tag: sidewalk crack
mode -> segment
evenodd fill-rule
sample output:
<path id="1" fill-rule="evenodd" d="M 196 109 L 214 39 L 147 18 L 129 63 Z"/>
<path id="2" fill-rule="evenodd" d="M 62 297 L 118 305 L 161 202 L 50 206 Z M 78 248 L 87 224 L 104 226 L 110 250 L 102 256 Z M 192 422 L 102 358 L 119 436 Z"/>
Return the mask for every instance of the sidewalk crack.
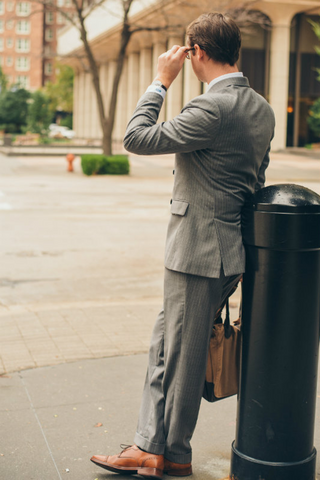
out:
<path id="1" fill-rule="evenodd" d="M 58 475 L 59 480 L 62 480 L 59 470 L 56 463 L 52 452 L 47 439 L 41 423 L 33 404 L 29 391 L 22 375 L 19 371 L 19 376 L 22 384 L 25 390 L 32 410 L 39 427 L 43 437 L 53 463 Z"/>

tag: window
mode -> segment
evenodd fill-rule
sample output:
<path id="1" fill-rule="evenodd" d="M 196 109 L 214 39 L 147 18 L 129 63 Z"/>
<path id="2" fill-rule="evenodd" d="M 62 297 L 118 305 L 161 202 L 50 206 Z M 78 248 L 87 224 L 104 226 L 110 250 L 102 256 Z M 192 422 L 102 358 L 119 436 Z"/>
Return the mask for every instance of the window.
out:
<path id="1" fill-rule="evenodd" d="M 0 32 L 3 32 L 4 28 L 4 24 L 3 20 L 0 20 Z"/>
<path id="2" fill-rule="evenodd" d="M 13 29 L 14 25 L 14 20 L 10 19 L 11 20 L 8 20 L 6 24 L 6 28 L 9 30 Z"/>
<path id="3" fill-rule="evenodd" d="M 14 9 L 14 5 L 13 0 L 12 2 L 11 0 L 7 2 L 7 10 L 8 12 L 12 12 Z"/>
<path id="4" fill-rule="evenodd" d="M 53 64 L 50 62 L 49 62 L 45 64 L 45 74 L 47 75 L 51 75 L 53 72 Z"/>
<path id="5" fill-rule="evenodd" d="M 61 12 L 58 12 L 57 15 L 57 24 L 60 25 L 64 25 L 65 23 L 65 18 Z"/>
<path id="6" fill-rule="evenodd" d="M 30 66 L 29 58 L 27 57 L 18 57 L 16 60 L 16 70 L 19 71 L 25 71 L 29 70 Z"/>
<path id="7" fill-rule="evenodd" d="M 8 48 L 12 48 L 13 44 L 13 39 L 10 37 L 9 36 L 6 40 L 6 47 Z"/>
<path id="8" fill-rule="evenodd" d="M 28 16 L 30 13 L 31 7 L 29 2 L 18 2 L 16 8 L 16 12 L 18 16 Z"/>
<path id="9" fill-rule="evenodd" d="M 0 38 L 0 51 L 3 51 L 4 45 L 4 43 L 3 38 Z"/>
<path id="10" fill-rule="evenodd" d="M 3 14 L 4 12 L 4 1 L 0 1 L 0 14 Z"/>
<path id="11" fill-rule="evenodd" d="M 27 20 L 21 20 L 17 22 L 16 28 L 16 32 L 22 34 L 29 34 L 30 32 L 30 22 Z"/>
<path id="12" fill-rule="evenodd" d="M 54 13 L 50 11 L 51 12 L 47 12 L 46 15 L 46 23 L 48 24 L 52 24 L 54 21 Z"/>
<path id="13" fill-rule="evenodd" d="M 54 56 L 53 51 L 51 45 L 45 45 L 44 51 L 44 55 L 47 57 Z"/>
<path id="14" fill-rule="evenodd" d="M 30 50 L 30 41 L 31 40 L 27 39 L 20 38 L 16 40 L 16 51 L 19 52 L 29 52 Z"/>
<path id="15" fill-rule="evenodd" d="M 45 38 L 47 41 L 51 41 L 53 38 L 53 29 L 51 28 L 47 28 L 45 32 Z"/>
<path id="16" fill-rule="evenodd" d="M 29 77 L 28 77 L 24 75 L 20 75 L 16 77 L 16 82 L 19 87 L 22 88 L 28 89 L 29 87 Z"/>
<path id="17" fill-rule="evenodd" d="M 57 0 L 57 3 L 58 7 L 63 7 L 64 5 L 64 0 Z"/>
<path id="18" fill-rule="evenodd" d="M 10 56 L 9 55 L 6 59 L 6 65 L 8 66 L 12 66 L 13 64 L 13 58 Z"/>
<path id="19" fill-rule="evenodd" d="M 71 0 L 66 0 L 65 2 L 65 6 L 68 7 L 70 7 L 72 4 Z"/>

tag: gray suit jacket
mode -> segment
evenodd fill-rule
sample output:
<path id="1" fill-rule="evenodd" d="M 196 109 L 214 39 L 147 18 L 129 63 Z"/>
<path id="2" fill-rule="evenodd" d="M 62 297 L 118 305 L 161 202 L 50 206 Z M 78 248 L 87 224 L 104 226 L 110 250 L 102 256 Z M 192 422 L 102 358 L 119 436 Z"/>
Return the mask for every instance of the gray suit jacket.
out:
<path id="1" fill-rule="evenodd" d="M 241 211 L 247 195 L 262 187 L 265 180 L 265 170 L 269 162 L 270 142 L 273 136 L 275 122 L 273 112 L 266 100 L 250 88 L 248 81 L 245 77 L 224 79 L 212 86 L 208 91 L 189 102 L 175 119 L 159 124 L 155 124 L 164 99 L 157 93 L 145 93 L 139 101 L 136 109 L 128 125 L 124 140 L 124 146 L 128 151 L 142 155 L 150 155 L 176 153 L 175 178 L 165 254 L 165 266 L 171 270 L 208 277 L 219 278 L 222 264 L 225 276 L 240 274 L 245 270 L 245 256 L 241 232 Z"/>

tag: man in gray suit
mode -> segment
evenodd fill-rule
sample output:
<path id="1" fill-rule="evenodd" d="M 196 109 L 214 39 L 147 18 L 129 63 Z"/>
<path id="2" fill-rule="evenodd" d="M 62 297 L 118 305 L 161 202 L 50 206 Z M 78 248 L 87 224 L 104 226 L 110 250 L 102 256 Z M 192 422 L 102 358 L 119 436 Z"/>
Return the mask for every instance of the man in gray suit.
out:
<path id="1" fill-rule="evenodd" d="M 188 47 L 175 46 L 159 57 L 157 77 L 140 100 L 127 128 L 124 143 L 127 150 L 142 155 L 150 155 L 175 153 L 175 177 L 165 255 L 164 308 L 159 315 L 152 335 L 148 367 L 135 443 L 115 456 L 93 456 L 92 461 L 105 469 L 120 473 L 135 473 L 152 478 L 161 478 L 163 473 L 179 476 L 191 475 L 192 471 L 190 442 L 196 423 L 204 385 L 208 349 L 215 313 L 245 270 L 245 255 L 241 233 L 241 210 L 247 196 L 264 186 L 266 168 L 269 162 L 269 151 L 274 129 L 274 115 L 268 103 L 250 88 L 248 80 L 237 69 L 241 40 L 239 28 L 229 17 L 210 13 L 201 16 L 187 28 Z M 208 84 L 207 91 L 187 104 L 178 116 L 167 122 L 156 124 L 166 92 L 189 56 L 195 73 L 199 80 Z"/>

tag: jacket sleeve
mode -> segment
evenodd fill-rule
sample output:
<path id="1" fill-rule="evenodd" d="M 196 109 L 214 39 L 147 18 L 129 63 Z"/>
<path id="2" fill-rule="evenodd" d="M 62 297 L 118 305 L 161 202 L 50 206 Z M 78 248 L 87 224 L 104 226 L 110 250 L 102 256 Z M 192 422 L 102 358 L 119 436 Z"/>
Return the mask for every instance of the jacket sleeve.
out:
<path id="1" fill-rule="evenodd" d="M 142 155 L 164 154 L 184 152 L 189 152 L 206 148 L 212 145 L 218 134 L 220 126 L 219 109 L 213 100 L 210 102 L 202 96 L 197 97 L 186 105 L 178 116 L 171 120 L 160 124 L 156 124 L 163 101 L 162 97 L 156 93 L 146 92 L 141 98 L 128 125 L 124 139 L 124 147 L 130 152 Z"/>
<path id="2" fill-rule="evenodd" d="M 271 125 L 270 140 L 269 145 L 266 152 L 258 172 L 257 182 L 255 186 L 255 191 L 257 191 L 265 186 L 265 172 L 269 164 L 270 160 L 270 156 L 271 142 L 274 137 L 275 121 L 275 119 L 273 111 L 269 105 L 269 107 L 271 113 L 271 117 L 272 119 L 270 125 Z"/>
<path id="3" fill-rule="evenodd" d="M 255 191 L 257 191 L 262 188 L 264 187 L 265 181 L 265 172 L 269 164 L 270 160 L 270 145 L 264 157 L 258 173 L 258 180 L 255 186 Z"/>

